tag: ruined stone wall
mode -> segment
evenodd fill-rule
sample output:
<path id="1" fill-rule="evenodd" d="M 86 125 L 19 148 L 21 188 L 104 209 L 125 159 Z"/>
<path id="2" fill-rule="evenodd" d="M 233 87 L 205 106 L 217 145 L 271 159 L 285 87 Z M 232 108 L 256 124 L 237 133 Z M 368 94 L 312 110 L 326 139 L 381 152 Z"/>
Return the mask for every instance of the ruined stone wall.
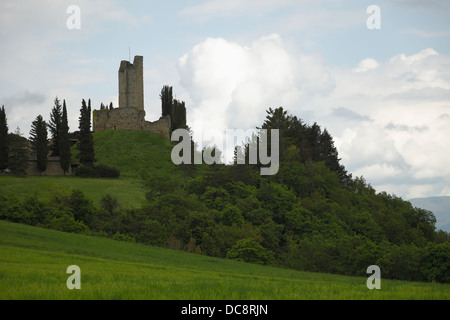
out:
<path id="1" fill-rule="evenodd" d="M 158 120 L 153 122 L 144 121 L 144 131 L 152 132 L 157 134 L 167 139 L 170 139 L 170 126 L 171 128 L 170 116 L 164 116 L 166 117 L 162 117 Z"/>
<path id="2" fill-rule="evenodd" d="M 121 61 L 121 62 L 118 74 L 119 76 L 119 108 L 126 108 L 133 107 L 140 110 L 144 110 L 144 101 L 143 78 L 143 56 L 135 56 L 134 60 L 132 65 L 129 61 Z"/>
<path id="3" fill-rule="evenodd" d="M 135 130 L 151 132 L 158 134 L 170 140 L 170 117 L 162 117 L 158 120 L 153 122 L 145 121 L 145 111 L 134 108 L 116 108 L 112 110 L 94 110 L 93 117 L 93 129 L 95 132 L 107 130 Z"/>
<path id="4" fill-rule="evenodd" d="M 108 130 L 144 130 L 144 125 L 145 111 L 134 108 L 116 108 L 112 110 L 95 110 L 93 114 L 93 128 L 95 132 L 99 131 Z"/>

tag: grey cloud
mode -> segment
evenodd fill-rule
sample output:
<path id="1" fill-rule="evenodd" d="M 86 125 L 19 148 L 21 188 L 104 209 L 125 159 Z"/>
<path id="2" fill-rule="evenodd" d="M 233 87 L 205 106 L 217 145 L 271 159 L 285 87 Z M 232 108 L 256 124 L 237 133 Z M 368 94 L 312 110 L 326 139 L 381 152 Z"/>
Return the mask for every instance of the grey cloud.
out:
<path id="1" fill-rule="evenodd" d="M 410 186 L 423 185 L 434 185 L 437 191 L 443 190 L 445 186 L 448 186 L 449 181 L 447 177 L 443 176 L 427 177 L 423 177 L 419 178 L 415 176 L 414 168 L 402 158 L 398 158 L 393 161 L 387 162 L 383 161 L 373 163 L 375 164 L 391 166 L 390 167 L 395 170 L 399 170 L 397 174 L 390 176 L 375 175 L 367 176 L 363 174 L 367 181 L 373 185 L 371 186 L 382 185 Z M 359 172 L 367 166 L 367 163 L 359 163 L 358 166 L 346 166 L 346 168 L 351 173 Z M 439 192 L 435 193 L 439 195 Z"/>
<path id="2" fill-rule="evenodd" d="M 209 0 L 195 5 L 189 6 L 178 12 L 182 16 L 200 16 L 207 20 L 217 17 L 227 17 L 246 14 L 260 14 L 263 12 L 267 12 L 288 6 L 296 2 L 295 1 L 289 0 L 270 0 L 248 1 L 230 0 L 226 1 L 216 0 Z"/>
<path id="3" fill-rule="evenodd" d="M 401 173 L 395 176 L 391 177 L 384 177 L 380 180 L 372 179 L 374 183 L 381 184 L 405 185 L 413 186 L 416 185 L 444 185 L 447 179 L 444 177 L 440 177 L 418 178 L 414 177 L 414 171 L 410 166 L 406 165 L 407 166 L 403 166 L 395 167 L 401 169 Z"/>
<path id="4" fill-rule="evenodd" d="M 439 10 L 444 9 L 449 7 L 448 5 L 448 1 L 446 0 L 391 0 L 386 3 L 401 6 L 401 7 L 414 8 L 433 10 Z"/>
<path id="5" fill-rule="evenodd" d="M 391 122 L 384 127 L 384 128 L 388 130 L 400 131 L 409 132 L 414 132 L 412 131 L 421 132 L 425 132 L 429 130 L 429 127 L 427 126 L 410 126 L 398 124 L 394 124 Z"/>
<path id="6" fill-rule="evenodd" d="M 0 103 L 6 107 L 12 108 L 27 105 L 36 105 L 44 103 L 46 101 L 46 97 L 42 94 L 41 93 L 25 91 L 26 92 L 19 92 L 12 96 L 4 98 L 0 100 Z"/>
<path id="7" fill-rule="evenodd" d="M 423 100 L 431 101 L 435 101 L 450 100 L 450 90 L 441 88 L 424 88 L 420 89 L 409 90 L 408 92 L 392 94 L 387 96 L 382 99 L 388 101 L 393 100 L 404 100 L 425 101 Z"/>
<path id="8" fill-rule="evenodd" d="M 373 121 L 370 117 L 365 115 L 361 115 L 351 110 L 344 107 L 336 107 L 338 108 L 333 108 L 332 115 L 333 116 L 343 118 L 350 120 L 363 121 Z"/>

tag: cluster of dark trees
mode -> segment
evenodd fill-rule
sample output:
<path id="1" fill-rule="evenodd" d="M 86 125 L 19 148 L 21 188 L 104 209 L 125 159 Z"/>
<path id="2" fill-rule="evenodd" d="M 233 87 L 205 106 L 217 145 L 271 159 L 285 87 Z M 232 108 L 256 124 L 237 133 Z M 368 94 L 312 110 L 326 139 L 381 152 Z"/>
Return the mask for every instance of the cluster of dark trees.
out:
<path id="1" fill-rule="evenodd" d="M 71 144 L 71 138 L 76 137 L 78 153 L 77 156 L 81 166 L 79 172 L 80 176 L 103 177 L 117 177 L 121 174 L 119 170 L 103 165 L 95 165 L 96 159 L 95 160 L 94 143 L 91 128 L 91 103 L 90 98 L 87 103 L 83 98 L 81 105 L 79 121 L 79 131 L 72 133 L 69 132 L 67 109 L 65 99 L 62 104 L 56 96 L 50 115 L 50 119 L 47 123 L 43 118 L 42 115 L 38 115 L 32 123 L 29 140 L 23 137 L 18 128 L 15 133 L 8 133 L 8 127 L 6 114 L 4 106 L 0 109 L 0 171 L 4 171 L 8 169 L 11 173 L 19 175 L 24 175 L 28 166 L 28 161 L 32 156 L 36 156 L 37 166 L 42 173 L 46 171 L 48 162 L 49 156 L 59 157 L 60 161 L 60 165 L 65 174 L 69 171 L 72 161 Z M 50 139 L 47 133 L 50 132 Z"/>
<path id="2" fill-rule="evenodd" d="M 87 105 L 85 100 L 83 98 L 82 105 L 80 110 L 79 125 L 79 136 L 78 147 L 79 153 L 78 157 L 81 165 L 90 167 L 94 166 L 95 161 L 96 161 L 95 157 L 93 137 L 91 130 L 91 102 L 89 98 Z"/>
<path id="3" fill-rule="evenodd" d="M 96 164 L 93 135 L 91 129 L 91 116 L 92 112 L 90 98 L 87 103 L 83 98 L 80 111 L 78 139 L 77 148 L 79 152 L 77 156 L 80 162 L 80 167 L 77 168 L 76 172 L 76 176 L 96 178 L 118 178 L 120 175 L 120 170 L 103 164 Z M 110 109 L 114 108 L 113 107 L 112 103 L 110 103 Z M 102 102 L 101 107 L 106 108 Z"/>
<path id="4" fill-rule="evenodd" d="M 14 133 L 9 133 L 9 131 L 5 109 L 3 105 L 0 111 L 0 173 L 9 172 L 18 175 L 24 175 L 28 166 L 29 151 L 28 146 L 28 140 L 22 136 L 19 128 L 16 129 Z"/>
<path id="5" fill-rule="evenodd" d="M 101 110 L 113 110 L 114 108 L 113 104 L 114 103 L 110 102 L 109 106 L 102 103 L 101 102 L 100 109 Z"/>
<path id="6" fill-rule="evenodd" d="M 48 123 L 43 119 L 42 115 L 38 115 L 32 123 L 29 140 L 31 149 L 26 138 L 23 137 L 18 128 L 15 133 L 8 133 L 8 128 L 5 109 L 3 105 L 0 114 L 0 126 L 1 130 L 0 137 L 1 153 L 0 170 L 4 170 L 8 169 L 14 174 L 20 175 L 25 173 L 30 155 L 35 155 L 38 169 L 43 172 L 47 169 L 48 155 L 60 157 L 60 164 L 65 173 L 69 171 L 71 160 L 71 147 L 66 104 L 64 99 L 62 106 L 57 96 L 54 101 L 54 106 L 51 111 L 50 120 Z M 48 130 L 51 134 L 51 145 L 49 145 Z"/>
<path id="7" fill-rule="evenodd" d="M 38 169 L 42 172 L 46 171 L 49 155 L 60 157 L 61 168 L 66 172 L 69 170 L 71 161 L 69 128 L 65 100 L 61 106 L 60 99 L 55 98 L 55 104 L 51 111 L 50 120 L 48 123 L 43 119 L 42 115 L 38 115 L 32 123 L 29 140 L 31 149 L 26 138 L 24 138 L 18 129 L 13 133 L 8 133 L 8 129 L 6 113 L 3 105 L 0 114 L 0 146 L 1 151 L 0 162 L 0 170 L 4 171 L 7 169 L 14 174 L 25 174 L 27 168 L 30 155 L 35 155 Z M 50 131 L 52 142 L 49 147 L 48 131 Z"/>
<path id="8" fill-rule="evenodd" d="M 167 85 L 162 88 L 160 96 L 161 101 L 162 105 L 162 116 L 166 116 L 169 115 L 171 120 L 171 130 L 173 131 L 180 128 L 186 129 L 186 109 L 185 102 L 173 98 L 173 88 Z"/>
<path id="9" fill-rule="evenodd" d="M 305 163 L 309 161 L 316 162 L 323 161 L 328 168 L 338 176 L 340 183 L 344 186 L 351 181 L 351 174 L 348 174 L 344 166 L 340 163 L 340 159 L 332 137 L 326 129 L 322 130 L 316 122 L 310 126 L 303 123 L 303 121 L 295 116 L 289 114 L 281 107 L 275 109 L 269 108 L 266 119 L 262 125 L 262 129 L 279 129 L 280 139 L 280 161 L 287 161 Z"/>
<path id="10" fill-rule="evenodd" d="M 2 172 L 8 168 L 9 152 L 9 137 L 7 121 L 6 114 L 4 106 L 0 109 L 0 171 L 3 171 Z"/>

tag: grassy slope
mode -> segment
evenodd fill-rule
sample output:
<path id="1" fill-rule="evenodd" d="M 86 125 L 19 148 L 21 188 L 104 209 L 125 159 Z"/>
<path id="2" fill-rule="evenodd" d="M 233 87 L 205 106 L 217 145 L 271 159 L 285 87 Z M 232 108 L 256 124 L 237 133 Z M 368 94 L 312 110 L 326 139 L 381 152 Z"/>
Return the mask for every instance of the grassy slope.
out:
<path id="1" fill-rule="evenodd" d="M 95 133 L 94 138 L 95 151 L 97 162 L 121 169 L 121 175 L 120 179 L 96 179 L 72 177 L 31 176 L 20 178 L 12 176 L 0 175 L 0 192 L 11 192 L 22 198 L 29 194 L 36 193 L 40 196 L 47 197 L 53 189 L 79 189 L 97 205 L 104 194 L 108 193 L 117 198 L 124 208 L 140 207 L 145 198 L 140 175 L 143 169 L 151 173 L 157 173 L 167 176 L 177 176 L 182 183 L 182 173 L 171 161 L 170 155 L 172 147 L 171 142 L 153 133 L 122 130 L 124 131 L 106 131 Z M 72 153 L 76 153 L 75 147 Z"/>
<path id="2" fill-rule="evenodd" d="M 120 169 L 122 177 L 129 178 L 140 178 L 140 174 L 142 170 L 147 170 L 150 172 L 158 172 L 164 175 L 177 175 L 181 177 L 181 171 L 172 163 L 171 158 L 172 142 L 155 134 L 146 132 L 122 130 L 123 131 L 104 131 L 95 133 L 94 138 L 95 152 L 97 161 Z"/>
<path id="3" fill-rule="evenodd" d="M 274 299 L 448 299 L 450 295 L 450 285 L 418 283 L 382 280 L 382 290 L 367 290 L 365 278 L 312 273 L 267 267 L 208 257 L 154 247 L 66 233 L 0 221 L 0 299 L 189 299 Z M 67 290 L 66 281 L 69 276 L 66 272 L 68 265 L 78 265 L 81 270 L 81 290 Z"/>
<path id="4" fill-rule="evenodd" d="M 63 189 L 69 191 L 75 189 L 81 190 L 85 195 L 93 201 L 95 205 L 99 205 L 100 199 L 107 193 L 116 197 L 124 208 L 130 208 L 139 207 L 145 199 L 144 192 L 141 181 L 136 179 L 125 178 L 117 179 L 96 179 L 73 177 L 67 177 L 33 176 L 20 178 L 11 176 L 0 176 L 0 192 L 10 192 L 15 194 L 22 199 L 28 195 L 35 193 L 40 197 L 45 199 L 51 196 L 53 190 L 59 190 Z"/>

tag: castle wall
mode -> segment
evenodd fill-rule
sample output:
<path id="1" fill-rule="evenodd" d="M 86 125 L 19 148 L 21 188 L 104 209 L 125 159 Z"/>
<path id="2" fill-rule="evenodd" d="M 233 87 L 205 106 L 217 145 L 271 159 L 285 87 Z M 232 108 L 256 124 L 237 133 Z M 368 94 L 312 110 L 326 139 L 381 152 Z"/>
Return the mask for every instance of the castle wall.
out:
<path id="1" fill-rule="evenodd" d="M 170 117 L 162 117 L 158 120 L 153 122 L 145 121 L 145 111 L 134 108 L 116 108 L 111 110 L 94 110 L 93 117 L 93 128 L 95 132 L 107 130 L 135 130 L 151 132 L 158 134 L 170 140 Z"/>
<path id="2" fill-rule="evenodd" d="M 162 117 L 158 120 L 153 122 L 144 121 L 144 131 L 152 132 L 158 134 L 163 137 L 167 139 L 170 139 L 170 126 L 171 128 L 170 116 L 164 116 L 166 117 Z"/>

